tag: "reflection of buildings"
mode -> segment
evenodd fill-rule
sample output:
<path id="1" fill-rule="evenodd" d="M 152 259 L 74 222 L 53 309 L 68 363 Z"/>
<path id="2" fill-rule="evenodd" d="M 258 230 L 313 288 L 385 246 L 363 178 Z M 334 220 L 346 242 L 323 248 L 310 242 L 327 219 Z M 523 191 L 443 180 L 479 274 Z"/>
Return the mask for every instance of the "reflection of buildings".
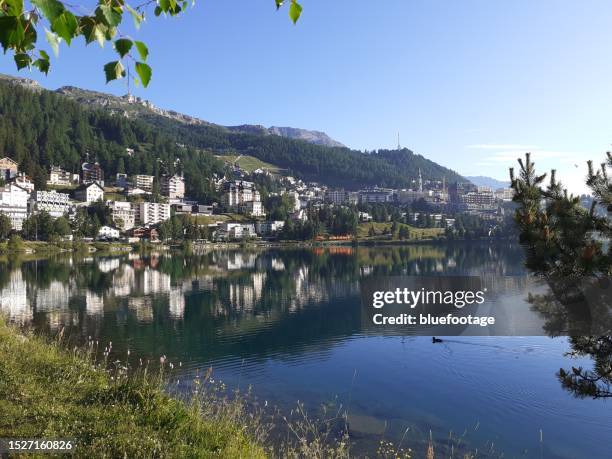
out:
<path id="1" fill-rule="evenodd" d="M 257 272 L 250 275 L 249 282 L 237 282 L 229 284 L 229 301 L 232 307 L 240 310 L 249 311 L 253 310 L 256 302 L 260 300 L 262 296 L 263 288 L 266 277 L 266 272 Z"/>
<path id="2" fill-rule="evenodd" d="M 61 309 L 68 309 L 70 296 L 71 296 L 71 288 L 70 283 L 68 283 L 57 281 L 52 281 L 47 288 L 36 290 L 35 299 L 35 305 L 36 311 L 48 312 L 49 311 Z"/>
<path id="3" fill-rule="evenodd" d="M 216 264 L 220 267 L 227 270 L 231 270 L 250 269 L 255 267 L 255 262 L 257 259 L 257 253 L 247 253 L 236 251 L 231 251 L 229 252 L 215 253 L 213 258 Z"/>
<path id="4" fill-rule="evenodd" d="M 11 274 L 7 284 L 0 292 L 0 311 L 7 315 L 10 321 L 22 325 L 31 321 L 33 317 L 33 311 L 26 294 L 26 283 L 23 278 L 21 270 L 14 270 Z"/>
<path id="5" fill-rule="evenodd" d="M 130 297 L 128 301 L 128 306 L 130 310 L 136 314 L 136 318 L 138 322 L 145 323 L 149 323 L 153 321 L 152 297 Z"/>
<path id="6" fill-rule="evenodd" d="M 104 258 L 98 260 L 98 268 L 101 272 L 108 273 L 120 267 L 120 259 L 118 258 Z"/>
<path id="7" fill-rule="evenodd" d="M 185 307 L 185 296 L 180 288 L 173 288 L 169 294 L 168 303 L 169 314 L 172 318 L 179 319 L 183 318 Z"/>
<path id="8" fill-rule="evenodd" d="M 97 294 L 88 290 L 87 290 L 85 295 L 85 299 L 86 311 L 87 315 L 102 315 L 104 307 L 104 301 L 103 296 Z"/>

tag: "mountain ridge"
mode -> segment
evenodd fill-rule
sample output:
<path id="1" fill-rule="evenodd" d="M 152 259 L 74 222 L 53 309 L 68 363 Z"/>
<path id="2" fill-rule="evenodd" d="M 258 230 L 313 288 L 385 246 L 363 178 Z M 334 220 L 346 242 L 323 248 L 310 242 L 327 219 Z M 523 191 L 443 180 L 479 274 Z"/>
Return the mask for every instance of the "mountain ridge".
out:
<path id="1" fill-rule="evenodd" d="M 140 168 L 133 160 L 120 153 L 121 149 L 141 149 L 146 156 L 151 149 L 145 145 L 154 135 L 164 139 L 166 154 L 182 155 L 181 150 L 190 149 L 189 157 L 198 157 L 198 151 L 211 155 L 248 155 L 276 166 L 301 179 L 318 182 L 334 187 L 353 189 L 375 186 L 402 188 L 414 187 L 420 171 L 425 179 L 451 182 L 466 182 L 462 176 L 451 170 L 405 148 L 400 150 L 378 150 L 367 153 L 342 146 L 327 146 L 300 138 L 295 139 L 271 134 L 268 128 L 255 125 L 225 127 L 170 110 L 163 110 L 142 99 L 131 96 L 118 96 L 67 86 L 55 91 L 45 89 L 33 80 L 0 75 L 0 79 L 34 90 L 35 98 L 26 98 L 32 109 L 16 106 L 12 109 L 26 110 L 21 116 L 31 116 L 27 110 L 45 111 L 41 103 L 60 105 L 60 99 L 80 107 L 84 123 L 89 123 L 97 130 L 101 122 L 106 133 L 95 142 L 112 142 L 107 146 L 83 145 L 76 141 L 68 123 L 66 133 L 55 132 L 55 142 L 69 147 L 71 167 L 75 167 L 76 155 L 86 159 L 88 151 L 95 153 L 100 148 L 108 152 L 103 162 L 106 174 L 112 176 L 120 169 L 119 164 L 130 162 L 130 168 L 135 171 Z M 44 148 L 37 139 L 30 139 L 30 148 L 40 151 L 44 162 L 40 164 L 48 166 L 48 154 L 66 159 L 59 149 L 56 154 L 44 150 L 53 143 L 46 139 Z M 291 135 L 303 137 L 305 130 L 296 129 Z M 56 124 L 54 117 L 61 119 L 61 113 L 49 118 Z M 65 106 L 65 110 L 75 111 L 77 107 Z M 10 144 L 3 149 L 11 156 Z M 151 158 L 140 156 L 148 165 Z M 275 127 L 274 131 L 279 132 L 286 128 Z"/>
<path id="2" fill-rule="evenodd" d="M 166 117 L 186 124 L 214 126 L 234 132 L 257 133 L 264 135 L 276 135 L 287 138 L 303 140 L 314 144 L 333 147 L 346 147 L 342 143 L 332 138 L 324 132 L 316 130 L 309 130 L 300 128 L 272 126 L 268 127 L 257 124 L 247 124 L 232 126 L 226 126 L 210 122 L 191 115 L 184 114 L 174 110 L 160 108 L 148 100 L 129 94 L 119 96 L 69 85 L 58 88 L 52 91 L 74 99 L 80 103 L 99 107 L 127 117 L 134 116 L 147 116 L 146 109 L 154 114 Z M 31 89 L 40 90 L 45 89 L 36 80 L 2 74 L 1 78 Z"/>

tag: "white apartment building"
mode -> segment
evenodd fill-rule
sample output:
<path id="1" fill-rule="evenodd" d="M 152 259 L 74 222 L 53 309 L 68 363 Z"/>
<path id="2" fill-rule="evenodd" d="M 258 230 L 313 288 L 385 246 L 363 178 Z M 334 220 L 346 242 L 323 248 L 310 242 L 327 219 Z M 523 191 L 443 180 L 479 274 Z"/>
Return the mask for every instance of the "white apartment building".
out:
<path id="1" fill-rule="evenodd" d="M 281 231 L 284 227 L 285 222 L 277 220 L 275 221 L 268 221 L 256 222 L 255 226 L 257 234 L 264 235 L 269 235 L 277 233 Z"/>
<path id="2" fill-rule="evenodd" d="M 265 216 L 265 211 L 262 202 L 258 201 L 250 201 L 243 203 L 240 207 L 240 211 L 245 214 L 255 217 L 261 217 Z"/>
<path id="3" fill-rule="evenodd" d="M 39 212 L 44 211 L 54 218 L 60 217 L 69 212 L 70 208 L 70 202 L 69 195 L 65 193 L 60 193 L 54 190 L 48 191 L 39 190 L 32 194 L 31 200 L 30 200 L 32 212 Z"/>
<path id="4" fill-rule="evenodd" d="M 229 222 L 224 222 L 220 228 L 216 230 L 213 236 L 215 240 L 237 240 L 256 236 L 255 227 L 253 224 L 248 224 Z"/>
<path id="5" fill-rule="evenodd" d="M 136 209 L 130 202 L 114 201 L 107 201 L 107 205 L 111 211 L 112 219 L 119 228 L 124 231 L 134 228 L 136 221 Z"/>
<path id="6" fill-rule="evenodd" d="M 103 240 L 114 239 L 118 239 L 120 234 L 119 230 L 115 228 L 108 226 L 102 226 L 98 231 L 98 233 L 97 238 Z"/>
<path id="7" fill-rule="evenodd" d="M 25 190 L 29 193 L 31 193 L 34 191 L 35 187 L 34 183 L 31 180 L 25 173 L 18 173 L 16 177 L 13 179 L 13 183 Z"/>
<path id="8" fill-rule="evenodd" d="M 0 189 L 0 213 L 4 214 L 10 219 L 12 228 L 15 230 L 20 231 L 23 225 L 23 221 L 27 218 L 28 213 L 27 212 L 29 193 L 13 183 L 11 183 Z"/>
<path id="9" fill-rule="evenodd" d="M 258 217 L 265 216 L 265 212 L 261 200 L 260 194 L 255 188 L 253 182 L 241 181 L 235 181 L 233 182 L 228 182 L 224 184 L 224 191 L 221 198 L 222 204 L 229 209 L 234 210 L 253 216 Z"/>
<path id="10" fill-rule="evenodd" d="M 89 184 L 83 185 L 75 191 L 75 198 L 81 202 L 92 203 L 103 199 L 104 193 L 104 189 L 96 182 L 94 182 Z"/>
<path id="11" fill-rule="evenodd" d="M 137 208 L 136 217 L 137 222 L 141 225 L 154 225 L 169 219 L 171 215 L 170 210 L 170 204 L 164 203 L 141 202 L 136 204 Z"/>
<path id="12" fill-rule="evenodd" d="M 153 188 L 154 176 L 148 175 L 134 175 L 134 186 L 145 191 L 152 192 Z"/>
<path id="13" fill-rule="evenodd" d="M 495 195 L 498 200 L 507 201 L 512 201 L 514 194 L 514 190 L 511 188 L 500 188 L 495 191 Z"/>
<path id="14" fill-rule="evenodd" d="M 185 185 L 183 177 L 178 175 L 174 175 L 172 176 L 163 176 L 161 179 L 161 193 L 171 199 L 180 199 L 184 198 L 185 194 Z"/>

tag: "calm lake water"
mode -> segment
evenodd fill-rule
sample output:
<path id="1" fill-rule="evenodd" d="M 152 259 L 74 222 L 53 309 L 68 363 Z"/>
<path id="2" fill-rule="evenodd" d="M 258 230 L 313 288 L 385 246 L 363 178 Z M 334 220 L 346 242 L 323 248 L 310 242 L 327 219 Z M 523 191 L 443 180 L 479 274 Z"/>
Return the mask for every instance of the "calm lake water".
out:
<path id="1" fill-rule="evenodd" d="M 38 261 L 7 261 L 0 263 L 1 310 L 17 323 L 31 324 L 52 334 L 64 326 L 73 338 L 84 342 L 89 335 L 104 345 L 112 340 L 115 355 L 125 356 L 130 348 L 131 359 L 148 358 L 157 361 L 162 354 L 175 364 L 174 374 L 185 383 L 212 365 L 215 379 L 222 379 L 230 388 L 252 386 L 257 397 L 288 412 L 300 400 L 315 414 L 322 403 L 337 401 L 347 409 L 356 454 L 371 452 L 382 436 L 397 441 L 405 435 L 403 445 L 420 449 L 431 433 L 438 440 L 465 435 L 463 442 L 491 456 L 549 458 L 612 458 L 612 402 L 577 398 L 562 388 L 555 374 L 560 367 L 591 366 L 590 360 L 573 360 L 563 354 L 570 350 L 567 338 L 531 337 L 454 337 L 434 345 L 428 337 L 385 335 L 362 326 L 360 284 L 368 276 L 439 275 L 505 276 L 512 280 L 496 286 L 495 304 L 528 308 L 525 300 L 532 285 L 523 267 L 520 247 L 459 244 L 448 247 L 421 245 L 411 247 L 247 250 L 216 250 L 198 255 L 127 255 L 119 257 L 61 258 Z"/>

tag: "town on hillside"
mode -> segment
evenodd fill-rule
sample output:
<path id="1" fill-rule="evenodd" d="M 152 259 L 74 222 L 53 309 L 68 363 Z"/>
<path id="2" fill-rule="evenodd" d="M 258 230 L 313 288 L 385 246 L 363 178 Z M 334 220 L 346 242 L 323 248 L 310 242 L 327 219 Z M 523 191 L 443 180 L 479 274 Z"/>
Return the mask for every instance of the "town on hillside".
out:
<path id="1" fill-rule="evenodd" d="M 0 218 L 4 219 L 4 238 L 17 233 L 29 240 L 73 239 L 107 241 L 137 242 L 144 240 L 152 242 L 190 240 L 209 242 L 256 240 L 351 240 L 358 237 L 364 239 L 409 239 L 442 236 L 449 238 L 504 236 L 513 194 L 510 188 L 493 189 L 474 185 L 468 182 L 447 184 L 445 179 L 440 181 L 423 178 L 420 171 L 409 189 L 371 188 L 352 190 L 331 187 L 272 172 L 263 168 L 243 170 L 236 161 L 223 177 L 208 177 L 219 198 L 214 202 L 200 203 L 186 195 L 188 185 L 180 172 L 162 176 L 117 174 L 109 180 L 98 162 L 82 162 L 79 172 L 71 172 L 54 165 L 49 169 L 45 189 L 37 189 L 30 177 L 20 171 L 19 164 L 9 157 L 0 159 Z M 418 230 L 436 229 L 429 233 Z"/>

